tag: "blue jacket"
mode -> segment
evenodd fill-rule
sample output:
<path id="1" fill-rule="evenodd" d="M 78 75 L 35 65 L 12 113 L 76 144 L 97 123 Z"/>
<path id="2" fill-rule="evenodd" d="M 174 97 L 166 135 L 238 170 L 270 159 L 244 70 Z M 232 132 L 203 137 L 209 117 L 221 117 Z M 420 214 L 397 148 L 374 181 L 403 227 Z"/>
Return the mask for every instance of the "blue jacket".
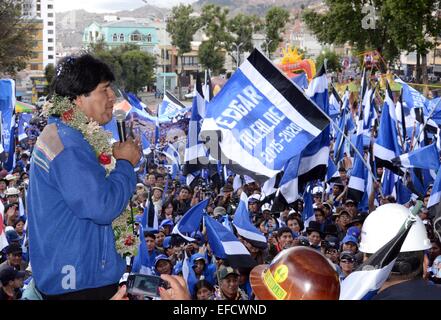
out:
<path id="1" fill-rule="evenodd" d="M 125 262 L 116 251 L 111 223 L 125 209 L 129 199 L 135 189 L 136 179 L 133 167 L 127 160 L 117 160 L 115 168 L 107 178 L 104 167 L 100 165 L 93 149 L 80 132 L 66 125 L 56 118 L 50 118 L 48 124 L 38 139 L 32 155 L 28 198 L 29 210 L 29 250 L 36 287 L 45 294 L 50 295 L 61 294 L 118 283 L 125 269 Z"/>

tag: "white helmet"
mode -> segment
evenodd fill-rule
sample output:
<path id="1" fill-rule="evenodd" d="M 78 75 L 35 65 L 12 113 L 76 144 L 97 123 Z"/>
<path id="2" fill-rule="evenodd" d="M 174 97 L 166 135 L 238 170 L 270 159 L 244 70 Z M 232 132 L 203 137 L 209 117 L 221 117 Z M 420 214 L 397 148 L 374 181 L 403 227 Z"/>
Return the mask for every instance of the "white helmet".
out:
<path id="1" fill-rule="evenodd" d="M 363 224 L 361 235 L 361 239 L 359 247 L 359 251 L 366 253 L 374 253 L 393 238 L 397 233 L 410 213 L 408 208 L 395 203 L 388 203 L 380 206 L 374 211 L 368 215 Z M 431 248 L 431 243 L 427 236 L 427 232 L 422 220 L 418 217 L 416 217 L 417 221 L 412 226 L 401 248 L 400 252 L 408 252 L 425 250 Z"/>
<path id="2" fill-rule="evenodd" d="M 266 210 L 271 211 L 272 206 L 270 205 L 272 204 L 266 203 L 262 205 L 261 210 L 262 212 Z"/>

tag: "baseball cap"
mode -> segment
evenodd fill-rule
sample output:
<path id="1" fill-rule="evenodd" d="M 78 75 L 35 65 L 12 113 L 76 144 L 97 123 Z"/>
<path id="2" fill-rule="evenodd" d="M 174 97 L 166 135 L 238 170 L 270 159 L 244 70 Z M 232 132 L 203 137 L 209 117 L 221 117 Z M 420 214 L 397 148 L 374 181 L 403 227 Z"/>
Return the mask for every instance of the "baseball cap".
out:
<path id="1" fill-rule="evenodd" d="M 171 246 L 171 236 L 166 236 L 163 241 L 163 248 L 166 249 L 170 248 Z"/>
<path id="2" fill-rule="evenodd" d="M 346 259 L 354 262 L 355 261 L 355 257 L 353 253 L 350 251 L 343 251 L 340 255 L 340 260 Z"/>
<path id="3" fill-rule="evenodd" d="M 174 225 L 173 221 L 170 219 L 164 219 L 161 223 L 159 227 L 159 229 L 161 229 L 165 227 L 166 226 L 168 226 L 173 227 Z"/>
<path id="4" fill-rule="evenodd" d="M 226 278 L 228 275 L 233 274 L 237 275 L 238 276 L 240 275 L 237 269 L 235 269 L 230 266 L 221 265 L 218 271 L 218 280 L 222 280 Z"/>
<path id="5" fill-rule="evenodd" d="M 21 239 L 20 238 L 18 234 L 15 230 L 9 230 L 5 233 L 8 243 L 11 244 L 13 242 L 17 242 Z"/>
<path id="6" fill-rule="evenodd" d="M 358 239 L 361 233 L 360 229 L 358 228 L 359 227 L 353 226 L 349 228 L 348 229 L 346 233 L 346 235 L 349 235 L 357 239 Z"/>
<path id="7" fill-rule="evenodd" d="M 358 246 L 358 242 L 356 238 L 350 235 L 347 235 L 343 238 L 342 243 L 345 244 L 349 242 L 352 242 Z"/>
<path id="8" fill-rule="evenodd" d="M 14 279 L 23 278 L 25 277 L 25 272 L 23 271 L 19 271 L 14 268 L 10 266 L 7 266 L 7 267 L 0 271 L 0 282 L 1 282 L 3 286 L 7 285 L 9 281 L 13 281 Z"/>
<path id="9" fill-rule="evenodd" d="M 170 261 L 169 257 L 164 254 L 159 254 L 161 255 L 156 256 L 154 264 L 156 266 L 159 261 L 163 260 L 167 261 L 171 262 Z"/>
<path id="10" fill-rule="evenodd" d="M 226 211 L 224 207 L 221 207 L 220 206 L 216 207 L 213 211 L 213 216 L 216 217 L 220 216 L 221 215 L 225 215 L 226 213 Z"/>

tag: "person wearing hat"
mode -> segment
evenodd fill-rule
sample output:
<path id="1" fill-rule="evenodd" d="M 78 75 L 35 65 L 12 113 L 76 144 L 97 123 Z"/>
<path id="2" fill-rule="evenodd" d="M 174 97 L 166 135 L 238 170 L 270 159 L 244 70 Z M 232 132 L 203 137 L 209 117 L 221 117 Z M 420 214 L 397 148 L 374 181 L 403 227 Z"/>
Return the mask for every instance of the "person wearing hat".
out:
<path id="1" fill-rule="evenodd" d="M 10 187 L 5 190 L 6 201 L 7 199 L 6 204 L 18 203 L 19 199 L 20 192 L 17 188 L 13 187 Z"/>
<path id="2" fill-rule="evenodd" d="M 355 257 L 352 251 L 342 251 L 340 255 L 340 260 L 339 264 L 340 268 L 341 271 L 339 277 L 341 282 L 342 281 L 348 276 L 348 275 L 354 271 L 355 267 L 355 261 L 356 263 Z"/>
<path id="3" fill-rule="evenodd" d="M 23 286 L 23 280 L 25 276 L 25 271 L 19 271 L 12 267 L 9 266 L 0 270 L 0 281 L 1 285 L 0 292 L 0 301 L 7 300 L 17 300 L 21 298 L 21 290 L 20 290 Z"/>
<path id="4" fill-rule="evenodd" d="M 231 267 L 232 266 L 221 265 L 217 273 L 218 282 L 218 286 L 215 286 L 215 291 L 210 300 L 226 300 L 231 301 L 244 300 L 248 300 L 248 296 L 246 294 L 239 286 L 239 278 L 240 274 L 238 270 Z"/>
<path id="5" fill-rule="evenodd" d="M 320 253 L 311 248 L 302 246 L 297 246 L 282 251 L 268 264 L 259 265 L 253 268 L 250 274 L 250 281 L 253 292 L 258 300 L 339 300 L 340 286 L 337 273 L 331 262 Z"/>
<path id="6" fill-rule="evenodd" d="M 155 185 L 157 186 L 152 187 L 152 193 L 153 191 L 152 197 L 152 201 L 154 205 L 157 212 L 158 212 L 161 210 L 162 204 L 162 197 L 163 191 L 164 191 L 162 187 Z"/>
<path id="7" fill-rule="evenodd" d="M 357 204 L 354 200 L 350 199 L 347 199 L 345 202 L 344 207 L 346 211 L 350 214 L 351 218 L 356 216 L 358 212 L 357 208 Z"/>
<path id="8" fill-rule="evenodd" d="M 0 199 L 3 203 L 6 202 L 6 197 L 5 192 L 7 188 L 7 180 L 5 178 L 1 178 L 0 181 Z"/>
<path id="9" fill-rule="evenodd" d="M 248 210 L 250 215 L 253 219 L 253 221 L 255 221 L 260 218 L 260 195 L 256 194 L 252 194 L 248 199 Z"/>
<path id="10" fill-rule="evenodd" d="M 320 247 L 323 236 L 324 236 L 322 231 L 321 230 L 321 226 L 318 222 L 314 221 L 309 221 L 309 225 L 306 229 L 307 235 L 308 235 L 308 239 L 310 243 L 310 247 L 320 251 L 321 249 Z"/>
<path id="11" fill-rule="evenodd" d="M 7 185 L 8 188 L 14 187 L 15 189 L 16 185 L 18 178 L 16 175 L 12 174 L 7 174 L 5 178 Z"/>
<path id="12" fill-rule="evenodd" d="M 155 263 L 154 265 L 156 274 L 159 275 L 166 274 L 171 275 L 173 270 L 173 266 L 171 261 L 169 257 L 163 254 L 159 254 L 155 259 Z"/>
<path id="13" fill-rule="evenodd" d="M 227 213 L 225 208 L 221 206 L 218 206 L 214 208 L 213 213 L 213 217 L 218 220 L 219 219 L 220 219 Z"/>
<path id="14" fill-rule="evenodd" d="M 204 254 L 199 253 L 195 253 L 190 257 L 189 264 L 189 272 L 187 280 L 188 287 L 190 290 L 191 297 L 194 295 L 195 284 L 200 280 L 205 279 L 213 285 L 215 284 L 216 267 L 213 263 L 208 263 L 206 259 Z"/>
<path id="15" fill-rule="evenodd" d="M 23 271 L 26 269 L 27 265 L 23 262 L 22 257 L 23 252 L 21 247 L 17 239 L 17 242 L 11 242 L 5 249 L 6 257 L 6 261 L 0 264 L 0 271 L 9 267 L 12 267 L 18 270 Z M 11 231 L 15 232 L 14 230 Z"/>

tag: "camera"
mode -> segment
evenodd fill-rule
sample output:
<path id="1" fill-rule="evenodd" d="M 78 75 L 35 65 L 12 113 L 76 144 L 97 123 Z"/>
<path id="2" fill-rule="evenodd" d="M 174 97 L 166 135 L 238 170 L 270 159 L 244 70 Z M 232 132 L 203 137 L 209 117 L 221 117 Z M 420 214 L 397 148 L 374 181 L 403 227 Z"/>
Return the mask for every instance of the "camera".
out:
<path id="1" fill-rule="evenodd" d="M 127 293 L 132 295 L 141 296 L 146 296 L 152 298 L 156 298 L 160 297 L 159 290 L 160 286 L 165 289 L 169 289 L 170 287 L 169 283 L 158 276 L 150 275 L 136 274 L 132 274 L 128 276 L 127 283 Z"/>

